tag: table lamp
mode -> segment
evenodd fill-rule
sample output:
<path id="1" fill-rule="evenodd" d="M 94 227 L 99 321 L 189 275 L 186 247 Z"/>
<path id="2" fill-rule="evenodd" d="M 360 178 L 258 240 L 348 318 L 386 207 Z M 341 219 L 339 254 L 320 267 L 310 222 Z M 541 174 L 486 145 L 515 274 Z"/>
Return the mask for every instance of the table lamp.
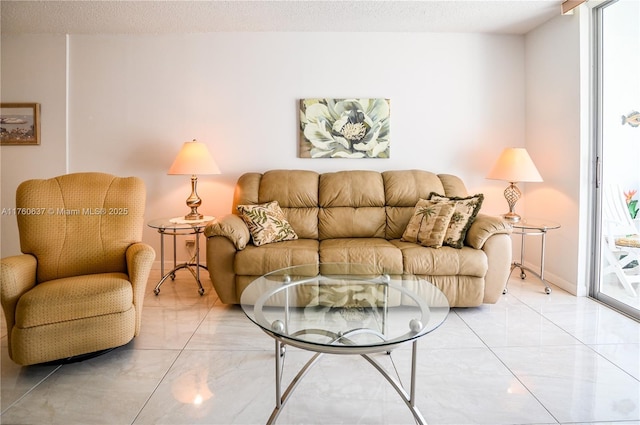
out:
<path id="1" fill-rule="evenodd" d="M 184 217 L 187 220 L 199 220 L 204 217 L 196 210 L 201 204 L 201 200 L 197 193 L 197 174 L 201 175 L 220 174 L 220 170 L 208 150 L 206 144 L 194 140 L 190 142 L 185 142 L 170 168 L 168 172 L 169 175 L 191 175 L 191 195 L 186 199 L 186 204 L 192 211 Z"/>
<path id="2" fill-rule="evenodd" d="M 496 180 L 502 180 L 511 183 L 503 192 L 509 206 L 509 212 L 502 216 L 508 221 L 515 222 L 520 221 L 521 217 L 515 213 L 515 205 L 521 196 L 521 192 L 515 184 L 519 182 L 543 182 L 542 178 L 525 148 L 505 148 L 486 178 Z"/>

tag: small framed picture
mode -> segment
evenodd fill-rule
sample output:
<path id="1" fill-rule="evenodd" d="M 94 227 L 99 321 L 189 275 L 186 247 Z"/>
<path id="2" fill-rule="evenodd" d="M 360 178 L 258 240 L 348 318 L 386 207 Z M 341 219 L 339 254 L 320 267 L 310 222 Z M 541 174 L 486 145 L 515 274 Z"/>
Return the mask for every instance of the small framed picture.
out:
<path id="1" fill-rule="evenodd" d="M 40 103 L 0 103 L 0 145 L 40 145 Z"/>

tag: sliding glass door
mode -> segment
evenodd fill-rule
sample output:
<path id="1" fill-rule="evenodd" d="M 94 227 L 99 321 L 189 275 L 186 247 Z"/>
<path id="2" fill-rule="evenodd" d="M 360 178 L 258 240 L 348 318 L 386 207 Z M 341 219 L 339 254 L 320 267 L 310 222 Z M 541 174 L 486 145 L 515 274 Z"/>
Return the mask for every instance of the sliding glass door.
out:
<path id="1" fill-rule="evenodd" d="M 640 0 L 618 0 L 604 3 L 594 8 L 594 64 L 597 77 L 595 81 L 595 125 L 596 154 L 598 161 L 596 199 L 598 199 L 597 232 L 600 236 L 599 249 L 595 251 L 596 269 L 591 295 L 635 317 L 640 318 L 640 236 L 640 179 Z"/>

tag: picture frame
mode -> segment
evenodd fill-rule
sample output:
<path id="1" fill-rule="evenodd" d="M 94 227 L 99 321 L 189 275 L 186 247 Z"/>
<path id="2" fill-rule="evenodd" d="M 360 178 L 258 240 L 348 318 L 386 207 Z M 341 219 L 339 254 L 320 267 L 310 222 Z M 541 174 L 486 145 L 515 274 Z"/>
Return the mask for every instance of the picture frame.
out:
<path id="1" fill-rule="evenodd" d="M 40 145 L 40 103 L 0 103 L 0 145 Z"/>
<path id="2" fill-rule="evenodd" d="M 390 158 L 390 100 L 385 98 L 305 98 L 299 100 L 299 135 L 298 158 L 351 158 L 355 159 L 378 158 Z"/>

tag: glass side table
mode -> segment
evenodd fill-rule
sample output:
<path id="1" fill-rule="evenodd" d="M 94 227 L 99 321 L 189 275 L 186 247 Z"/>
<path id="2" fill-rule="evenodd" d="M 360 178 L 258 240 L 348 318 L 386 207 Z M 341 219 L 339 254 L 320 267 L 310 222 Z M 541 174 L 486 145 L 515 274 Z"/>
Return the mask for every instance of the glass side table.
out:
<path id="1" fill-rule="evenodd" d="M 545 256 L 546 235 L 548 231 L 557 229 L 561 227 L 558 223 L 550 221 L 538 219 L 523 219 L 521 221 L 510 223 L 513 228 L 513 234 L 517 234 L 521 235 L 521 241 L 520 262 L 514 261 L 510 269 L 511 274 L 515 268 L 520 268 L 520 278 L 525 280 L 526 276 L 525 270 L 530 271 L 540 279 L 545 286 L 545 294 L 551 294 L 552 290 L 544 278 Z M 527 236 L 541 236 L 541 244 L 540 269 L 539 273 L 524 265 L 525 240 Z M 509 292 L 506 284 L 503 294 Z"/>
<path id="2" fill-rule="evenodd" d="M 182 217 L 157 219 L 149 222 L 148 226 L 156 229 L 160 235 L 161 243 L 161 278 L 154 290 L 155 295 L 159 295 L 161 286 L 169 277 L 174 280 L 176 271 L 185 268 L 191 272 L 199 287 L 198 291 L 200 295 L 204 295 L 204 289 L 201 283 L 200 276 L 200 268 L 207 270 L 206 266 L 200 264 L 200 254 L 199 237 L 204 231 L 207 224 L 215 218 L 211 216 L 206 216 L 199 220 L 186 220 Z M 194 255 L 186 263 L 177 264 L 176 257 L 176 236 L 195 235 Z M 164 236 L 173 236 L 173 269 L 165 274 L 164 269 Z"/>

